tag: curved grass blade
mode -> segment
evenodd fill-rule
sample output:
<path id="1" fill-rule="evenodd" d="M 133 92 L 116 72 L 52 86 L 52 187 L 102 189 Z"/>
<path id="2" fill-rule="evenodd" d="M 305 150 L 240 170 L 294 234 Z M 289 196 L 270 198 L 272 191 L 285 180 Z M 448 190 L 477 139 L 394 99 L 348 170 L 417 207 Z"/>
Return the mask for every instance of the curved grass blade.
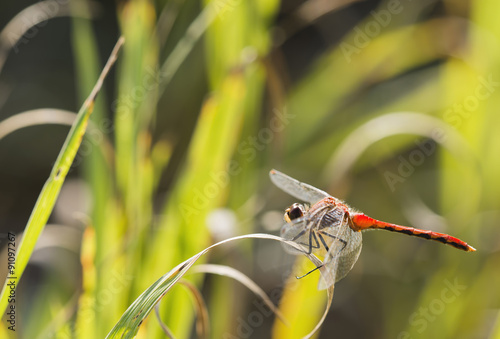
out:
<path id="1" fill-rule="evenodd" d="M 164 333 L 167 338 L 171 339 L 175 339 L 175 337 L 170 330 L 161 320 L 160 314 L 159 311 L 159 304 L 160 306 L 159 302 L 155 307 L 154 310 L 155 310 L 155 314 Z"/>
<path id="2" fill-rule="evenodd" d="M 17 282 L 21 277 L 32 253 L 35 245 L 51 213 L 63 183 L 76 155 L 86 129 L 90 115 L 92 111 L 95 99 L 102 86 L 105 77 L 116 60 L 118 52 L 125 40 L 121 37 L 116 44 L 105 66 L 92 91 L 80 110 L 76 119 L 64 143 L 48 179 L 42 189 L 28 222 L 22 238 L 18 247 L 15 265 L 15 274 L 7 277 L 0 296 L 0 311 L 3 312 L 6 308 L 8 304 L 7 282 Z"/>
<path id="3" fill-rule="evenodd" d="M 0 73 L 3 68 L 9 52 L 12 48 L 17 53 L 19 44 L 26 44 L 28 40 L 24 35 L 33 27 L 37 26 L 44 21 L 59 17 L 74 15 L 87 19 L 91 19 L 98 14 L 100 4 L 93 1 L 89 1 L 90 12 L 82 11 L 71 13 L 69 6 L 54 0 L 47 0 L 38 2 L 26 8 L 17 14 L 0 32 Z M 52 10 L 56 7 L 56 11 Z"/>
<path id="4" fill-rule="evenodd" d="M 133 338 L 137 333 L 141 324 L 150 313 L 156 305 L 163 297 L 186 273 L 197 260 L 211 249 L 218 246 L 232 241 L 244 239 L 254 238 L 275 240 L 300 249 L 300 246 L 291 241 L 287 241 L 280 237 L 267 234 L 250 234 L 227 239 L 210 246 L 177 266 L 159 279 L 141 294 L 128 308 L 117 323 L 105 338 Z M 321 266 L 322 262 L 312 254 L 303 254 L 317 266 Z M 331 299 L 321 321 L 315 328 L 306 338 L 312 336 L 316 330 L 320 327 L 329 309 L 331 303 Z M 322 266 L 319 270 L 324 275 L 324 267 Z M 330 299 L 333 298 L 333 286 L 331 292 Z"/>
<path id="5" fill-rule="evenodd" d="M 329 273 L 325 266 L 319 268 L 323 281 L 318 284 L 309 278 L 300 279 L 302 282 L 298 285 L 296 273 L 304 270 L 304 261 L 300 259 L 296 261 L 293 273 L 289 278 L 284 288 L 280 303 L 280 310 L 287 318 L 291 323 L 291 327 L 286 327 L 281 323 L 275 320 L 273 325 L 271 338 L 311 338 L 317 333 L 325 320 L 331 306 L 334 294 L 334 284 L 326 287 L 327 297 L 326 303 L 320 298 L 321 296 L 312 290 L 319 286 L 322 283 L 326 285 Z M 322 307 L 325 306 L 322 316 L 320 318 L 320 312 L 313 307 Z M 303 304 L 307 301 L 307 307 Z M 311 326 L 314 329 L 310 330 Z"/>
<path id="6" fill-rule="evenodd" d="M 304 337 L 304 339 L 308 339 L 312 337 L 320 328 L 325 320 L 331 306 L 333 298 L 334 292 L 334 285 L 330 285 L 327 289 L 327 296 L 328 296 L 326 305 L 325 310 L 321 318 L 315 327 L 309 334 Z"/>
<path id="7" fill-rule="evenodd" d="M 208 310 L 205 302 L 201 293 L 194 284 L 186 280 L 181 280 L 180 283 L 186 287 L 192 294 L 196 304 L 196 310 L 197 314 L 196 323 L 196 329 L 198 338 L 208 339 L 210 331 Z"/>
<path id="8" fill-rule="evenodd" d="M 0 140 L 10 134 L 20 129 L 32 126 L 49 124 L 72 125 L 77 117 L 76 113 L 64 110 L 49 108 L 44 109 L 39 109 L 31 110 L 16 114 L 0 122 Z"/>
<path id="9" fill-rule="evenodd" d="M 196 321 L 196 329 L 198 338 L 209 338 L 209 333 L 210 331 L 208 311 L 206 304 L 201 293 L 194 284 L 186 280 L 180 280 L 179 284 L 183 285 L 191 294 L 195 302 L 197 316 Z M 155 307 L 155 314 L 165 335 L 169 338 L 175 339 L 175 337 L 169 329 L 163 322 L 160 315 L 159 310 L 159 302 Z"/>
<path id="10" fill-rule="evenodd" d="M 228 277 L 238 281 L 250 290 L 256 295 L 260 297 L 263 301 L 271 310 L 285 325 L 289 326 L 289 325 L 284 316 L 274 304 L 264 291 L 253 281 L 247 276 L 241 272 L 231 267 L 223 265 L 207 264 L 202 264 L 193 268 L 192 273 L 206 273 L 215 274 Z"/>
<path id="11" fill-rule="evenodd" d="M 473 163 L 477 162 L 472 151 L 463 138 L 455 129 L 440 119 L 422 113 L 412 112 L 394 112 L 378 116 L 362 124 L 349 134 L 340 144 L 326 166 L 322 174 L 322 178 L 331 182 L 331 186 L 339 187 L 341 181 L 345 179 L 356 162 L 366 150 L 376 142 L 395 135 L 406 134 L 411 134 L 431 138 L 458 157 L 466 159 Z M 438 140 L 435 135 L 435 130 L 441 130 L 448 137 Z"/>

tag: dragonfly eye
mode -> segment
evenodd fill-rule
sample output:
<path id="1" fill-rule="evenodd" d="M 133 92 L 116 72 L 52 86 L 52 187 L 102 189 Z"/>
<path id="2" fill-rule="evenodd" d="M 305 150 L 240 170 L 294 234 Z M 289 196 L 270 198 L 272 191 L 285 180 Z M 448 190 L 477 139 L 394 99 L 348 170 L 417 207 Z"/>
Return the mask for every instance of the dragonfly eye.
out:
<path id="1" fill-rule="evenodd" d="M 296 203 L 286 209 L 285 213 L 284 218 L 286 222 L 290 222 L 295 219 L 297 219 L 303 217 L 305 213 L 305 209 L 303 205 Z"/>

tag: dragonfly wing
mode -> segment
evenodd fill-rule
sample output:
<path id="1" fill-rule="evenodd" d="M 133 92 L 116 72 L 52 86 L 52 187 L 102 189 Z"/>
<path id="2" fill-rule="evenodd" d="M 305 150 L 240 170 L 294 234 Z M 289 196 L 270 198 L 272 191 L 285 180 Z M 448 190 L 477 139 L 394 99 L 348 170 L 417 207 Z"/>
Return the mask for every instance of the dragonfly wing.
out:
<path id="1" fill-rule="evenodd" d="M 274 169 L 270 171 L 270 177 L 273 183 L 278 187 L 287 193 L 303 201 L 313 204 L 322 199 L 331 195 L 310 185 L 299 181 L 278 171 Z"/>
<path id="2" fill-rule="evenodd" d="M 321 277 L 318 283 L 318 290 L 322 290 L 326 289 L 335 284 L 335 282 L 339 280 L 338 278 L 337 280 L 337 270 L 339 259 L 338 257 L 334 258 L 333 258 L 326 264 L 320 269 L 321 275 Z"/>
<path id="3" fill-rule="evenodd" d="M 346 276 L 353 267 L 359 256 L 362 243 L 361 232 L 352 231 L 347 222 L 344 222 L 337 227 L 328 229 L 328 227 L 319 232 L 321 233 L 325 239 L 327 233 L 333 240 L 326 255 L 323 260 L 325 269 L 322 275 L 323 277 L 319 283 L 318 289 L 325 289 Z"/>
<path id="4" fill-rule="evenodd" d="M 306 218 L 299 218 L 290 223 L 283 225 L 281 229 L 281 237 L 287 240 L 292 241 L 302 246 L 303 250 L 301 253 L 301 251 L 286 244 L 283 244 L 284 248 L 286 252 L 295 255 L 302 254 L 309 251 L 311 234 L 311 230 L 307 228 L 307 222 Z"/>

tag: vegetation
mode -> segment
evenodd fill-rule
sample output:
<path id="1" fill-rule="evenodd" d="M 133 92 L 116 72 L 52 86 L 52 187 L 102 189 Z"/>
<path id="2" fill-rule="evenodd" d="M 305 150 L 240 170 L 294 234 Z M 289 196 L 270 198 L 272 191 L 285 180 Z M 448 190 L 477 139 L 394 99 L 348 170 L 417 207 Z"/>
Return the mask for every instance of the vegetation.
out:
<path id="1" fill-rule="evenodd" d="M 273 167 L 324 190 L 377 219 L 447 233 L 467 241 L 478 250 L 470 254 L 431 242 L 382 231 L 365 233 L 361 256 L 349 275 L 336 285 L 332 307 L 317 337 L 368 338 L 500 338 L 499 248 L 500 202 L 499 117 L 500 87 L 500 4 L 494 1 L 382 1 L 378 3 L 346 1 L 344 8 L 313 0 L 296 5 L 269 0 L 160 1 L 134 0 L 119 2 L 114 9 L 96 2 L 48 0 L 31 6 L 4 20 L 0 34 L 0 155 L 1 199 L 11 201 L 9 185 L 29 185 L 38 191 L 47 182 L 30 216 L 0 209 L 1 233 L 25 231 L 16 235 L 18 275 L 31 257 L 16 291 L 16 303 L 8 303 L 8 289 L 4 289 L 0 303 L 4 315 L 0 329 L 1 338 L 101 338 L 137 320 L 125 310 L 144 301 L 152 311 L 152 300 L 138 297 L 153 286 L 171 288 L 139 328 L 137 338 L 164 338 L 164 324 L 178 339 L 196 336 L 206 312 L 212 338 L 258 337 L 299 338 L 309 334 L 322 316 L 328 301 L 325 291 L 317 291 L 317 273 L 298 280 L 294 278 L 315 266 L 305 258 L 295 259 L 285 253 L 276 241 L 245 239 L 215 248 L 196 262 L 231 266 L 253 279 L 279 308 L 283 321 L 241 284 L 217 275 L 187 273 L 182 284 L 173 285 L 172 276 L 188 268 L 179 265 L 222 239 L 252 233 L 278 234 L 283 210 L 294 201 L 269 184 L 268 171 Z M 51 80 L 22 93 L 23 102 L 16 101 L 21 81 L 37 82 L 34 72 L 27 81 L 12 73 L 15 61 L 48 49 L 71 58 L 70 47 L 75 64 L 62 65 Z M 57 199 L 60 188 L 83 177 L 91 206 L 76 218 L 79 245 L 61 252 L 63 217 L 51 210 L 76 197 Z M 89 125 L 83 122 L 92 112 L 89 97 L 115 41 L 121 36 L 126 40 L 95 104 Z M 66 124 L 77 116 L 67 113 L 83 105 L 65 143 L 54 144 L 57 135 L 49 124 Z M 60 257 L 78 255 L 78 264 L 60 260 L 49 264 L 36 243 Z M 28 178 L 37 161 L 47 161 L 42 180 L 34 184 Z M 16 331 L 9 330 L 8 305 L 16 305 Z M 46 32 L 53 32 L 61 44 L 39 45 Z M 61 90 L 44 101 L 44 86 L 56 86 Z M 8 249 L 6 245 L 0 263 L 6 277 Z M 18 218 L 28 227 L 17 230 L 8 223 Z M 1 3 L 1 13 L 11 13 L 13 5 Z M 75 70 L 65 82 L 63 67 Z M 52 21 L 68 29 L 50 30 Z M 31 158 L 18 155 L 36 149 Z M 106 22 L 116 14 L 116 26 Z M 62 155 L 57 161 L 50 146 Z M 47 273 L 36 276 L 35 267 Z M 65 100 L 77 93 L 72 104 Z"/>

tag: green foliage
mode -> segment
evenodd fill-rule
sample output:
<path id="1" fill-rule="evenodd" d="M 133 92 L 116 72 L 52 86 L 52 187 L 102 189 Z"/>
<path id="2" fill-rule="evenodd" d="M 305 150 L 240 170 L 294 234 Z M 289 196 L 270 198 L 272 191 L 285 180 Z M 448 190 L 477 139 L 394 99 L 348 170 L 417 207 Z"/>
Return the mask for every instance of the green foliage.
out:
<path id="1" fill-rule="evenodd" d="M 58 156 L 48 179 L 43 187 L 26 227 L 23 237 L 17 246 L 18 246 L 15 264 L 15 273 L 16 279 L 21 278 L 27 265 L 36 243 L 49 218 L 67 174 L 72 164 L 85 133 L 90 116 L 93 110 L 95 99 L 101 88 L 103 81 L 112 65 L 116 59 L 116 54 L 123 43 L 123 39 L 120 39 L 116 46 L 114 51 L 92 91 L 78 113 L 76 119 L 71 128 Z M 0 309 L 5 310 L 7 307 L 10 288 L 6 286 L 9 279 L 6 279 L 0 297 Z"/>
<path id="2" fill-rule="evenodd" d="M 272 191 L 266 174 L 273 166 L 345 200 L 376 219 L 449 233 L 477 247 L 477 253 L 463 253 L 434 243 L 385 232 L 371 232 L 364 235 L 363 251 L 351 273 L 335 287 L 332 309 L 320 335 L 326 337 L 393 338 L 500 338 L 499 250 L 500 146 L 498 106 L 500 102 L 500 39 L 499 4 L 493 0 L 470 2 L 467 8 L 459 1 L 452 0 L 429 4 L 413 1 L 384 1 L 338 41 L 333 41 L 291 80 L 286 76 L 288 43 L 299 57 L 310 48 L 293 46 L 294 30 L 310 24 L 329 37 L 334 23 L 326 5 L 304 6 L 292 13 L 277 1 L 163 1 L 129 0 L 116 7 L 119 29 L 126 40 L 115 71 L 116 92 L 98 98 L 84 141 L 92 145 L 92 152 L 84 158 L 84 177 L 90 189 L 92 207 L 81 244 L 82 285 L 68 301 L 46 297 L 59 293 L 60 285 L 43 286 L 43 296 L 35 296 L 33 310 L 46 309 L 48 316 L 24 318 L 28 334 L 78 338 L 126 337 L 149 338 L 165 337 L 156 318 L 148 315 L 168 290 L 158 309 L 161 319 L 179 339 L 191 336 L 196 312 L 186 291 L 171 288 L 194 262 L 215 241 L 218 234 L 209 230 L 207 221 L 222 207 L 235 218 L 230 232 L 243 235 L 260 229 L 273 210 L 283 210 L 291 200 Z M 289 328 L 277 319 L 252 330 L 255 336 L 266 333 L 275 338 L 296 338 L 311 332 L 329 301 L 323 292 L 318 292 L 315 273 L 298 281 L 293 277 L 311 268 L 298 259 L 293 274 L 279 284 L 280 310 L 290 324 Z M 27 264 L 37 240 L 48 219 L 83 136 L 92 109 L 89 101 L 83 106 L 33 210 L 18 251 L 17 268 L 19 277 Z M 212 337 L 219 338 L 235 332 L 239 318 L 255 312 L 250 299 L 229 283 L 198 275 L 185 277 L 207 297 Z M 92 6 L 84 7 L 85 2 L 71 1 L 72 41 L 80 102 L 90 93 L 101 68 L 97 40 L 103 33 L 91 26 Z M 279 275 L 272 265 L 286 260 L 282 252 L 244 242 L 228 253 L 215 251 L 199 261 L 221 261 L 252 275 L 272 289 Z M 16 337 L 2 323 L 0 337 Z M 5 49 L 0 49 L 0 71 L 5 61 Z M 3 293 L 0 306 L 3 311 L 8 303 Z"/>

